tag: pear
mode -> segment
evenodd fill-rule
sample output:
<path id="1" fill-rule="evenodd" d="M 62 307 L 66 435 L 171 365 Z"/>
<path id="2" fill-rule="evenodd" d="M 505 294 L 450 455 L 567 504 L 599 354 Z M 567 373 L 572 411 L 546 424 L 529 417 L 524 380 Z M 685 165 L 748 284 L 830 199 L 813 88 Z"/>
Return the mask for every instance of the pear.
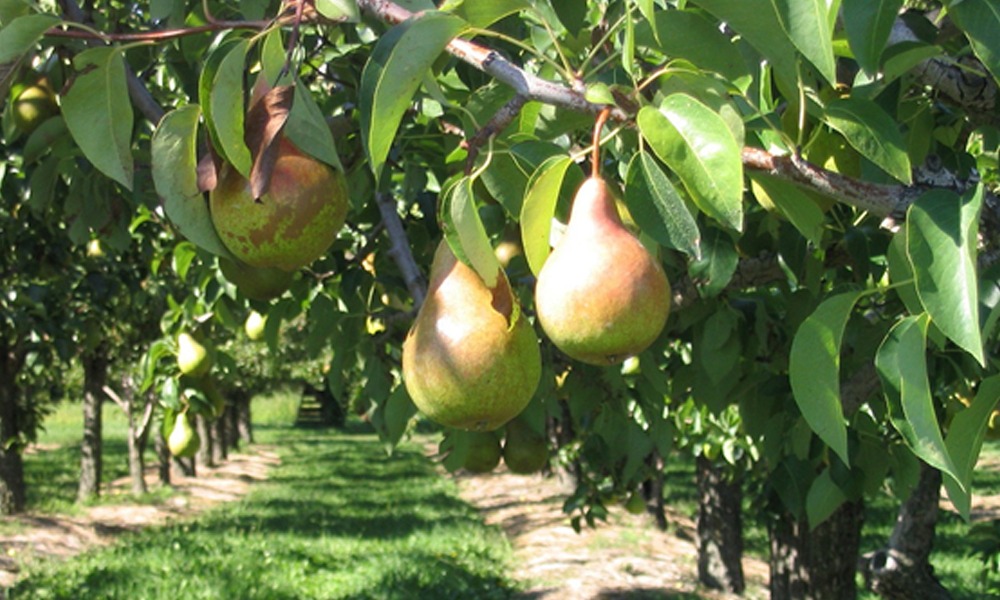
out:
<path id="1" fill-rule="evenodd" d="M 626 511 L 631 514 L 636 515 L 643 514 L 646 510 L 646 502 L 640 491 L 633 491 L 627 500 L 625 504 Z"/>
<path id="2" fill-rule="evenodd" d="M 188 419 L 186 412 L 182 412 L 177 414 L 172 430 L 168 437 L 167 442 L 168 448 L 171 454 L 176 457 L 193 457 L 200 447 L 201 440 L 197 432 Z"/>
<path id="3" fill-rule="evenodd" d="M 531 474 L 539 471 L 548 463 L 549 457 L 545 436 L 537 431 L 521 416 L 511 421 L 506 425 L 506 434 L 503 449 L 503 460 L 510 471 L 517 474 Z"/>
<path id="4" fill-rule="evenodd" d="M 486 473 L 492 471 L 499 464 L 501 456 L 501 448 L 499 440 L 492 432 L 475 432 L 469 440 L 468 453 L 463 464 L 463 468 L 473 473 Z"/>
<path id="5" fill-rule="evenodd" d="M 206 348 L 186 332 L 182 332 L 178 337 L 177 365 L 182 373 L 191 377 L 196 378 L 200 377 L 206 374 L 211 367 L 211 359 Z"/>
<path id="6" fill-rule="evenodd" d="M 553 343 L 569 357 L 587 363 L 606 366 L 617 363 L 644 350 L 658 337 L 667 320 L 671 298 L 669 282 L 659 262 L 622 223 L 613 197 L 605 181 L 593 174 L 581 186 L 576 193 L 565 233 L 542 267 L 536 282 L 535 301 L 538 321 Z"/>
<path id="7" fill-rule="evenodd" d="M 402 355 L 403 376 L 407 391 L 418 408 L 430 419 L 441 424 L 463 430 L 492 431 L 502 426 L 525 408 L 538 385 L 541 373 L 540 350 L 535 332 L 520 312 L 505 276 L 500 271 L 496 288 L 490 289 L 473 269 L 458 261 L 446 243 L 442 241 L 437 249 L 432 265 L 427 296 L 403 344 Z"/>
<path id="8" fill-rule="evenodd" d="M 244 329 L 247 336 L 251 341 L 257 341 L 263 338 L 265 331 L 267 318 L 256 311 L 251 311 L 246 320 L 244 325 Z"/>

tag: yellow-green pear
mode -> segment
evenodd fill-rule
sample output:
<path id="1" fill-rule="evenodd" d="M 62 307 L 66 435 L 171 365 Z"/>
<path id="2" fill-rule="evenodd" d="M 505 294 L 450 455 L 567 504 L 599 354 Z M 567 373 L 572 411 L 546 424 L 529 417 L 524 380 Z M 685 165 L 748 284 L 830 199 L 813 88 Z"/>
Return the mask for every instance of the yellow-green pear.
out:
<path id="1" fill-rule="evenodd" d="M 201 377 L 207 373 L 211 367 L 211 358 L 206 348 L 196 340 L 188 332 L 182 332 L 178 337 L 178 341 L 177 364 L 182 374 L 195 378 Z"/>
<path id="2" fill-rule="evenodd" d="M 187 416 L 186 412 L 177 413 L 173 427 L 168 437 L 167 442 L 168 448 L 171 454 L 176 457 L 193 457 L 200 447 L 201 442 L 200 437 Z"/>
<path id="3" fill-rule="evenodd" d="M 263 338 L 265 331 L 267 317 L 256 311 L 251 311 L 246 320 L 244 326 L 245 333 L 250 340 L 257 341 Z"/>
<path id="4" fill-rule="evenodd" d="M 403 376 L 406 388 L 417 407 L 431 420 L 457 429 L 492 432 L 525 409 L 538 385 L 541 373 L 541 357 L 537 338 L 533 329 L 521 313 L 504 274 L 499 272 L 496 287 L 491 290 L 473 269 L 458 260 L 443 240 L 436 251 L 431 270 L 427 296 L 403 345 L 402 354 Z"/>
<path id="5" fill-rule="evenodd" d="M 605 366 L 617 363 L 644 350 L 658 337 L 666 322 L 671 302 L 670 286 L 661 264 L 622 223 L 613 197 L 605 180 L 595 175 L 587 179 L 576 193 L 565 233 L 544 264 L 537 278 L 535 296 L 537 316 L 542 328 L 556 346 L 568 356 L 586 363 Z"/>

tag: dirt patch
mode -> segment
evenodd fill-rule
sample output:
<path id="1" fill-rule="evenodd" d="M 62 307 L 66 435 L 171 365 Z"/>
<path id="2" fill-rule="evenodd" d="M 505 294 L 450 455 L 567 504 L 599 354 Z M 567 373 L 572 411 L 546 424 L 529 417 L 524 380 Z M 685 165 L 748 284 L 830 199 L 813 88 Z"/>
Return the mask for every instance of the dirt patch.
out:
<path id="1" fill-rule="evenodd" d="M 551 600 L 692 596 L 719 600 L 739 597 L 706 590 L 697 583 L 697 556 L 694 521 L 683 515 L 669 512 L 670 531 L 659 531 L 651 515 L 631 515 L 621 507 L 613 511 L 608 522 L 578 534 L 571 527 L 568 516 L 562 511 L 562 502 L 573 491 L 568 482 L 555 477 L 514 475 L 501 467 L 492 473 L 482 475 L 460 474 L 454 476 L 463 498 L 481 510 L 488 524 L 499 526 L 507 535 L 514 549 L 516 564 L 515 578 L 529 585 L 524 597 Z M 748 590 L 744 598 L 765 598 L 768 572 L 764 561 L 746 557 L 744 567 Z"/>
<path id="2" fill-rule="evenodd" d="M 255 446 L 247 453 L 231 454 L 225 464 L 212 468 L 199 468 L 199 477 L 193 478 L 174 475 L 172 495 L 160 504 L 120 504 L 92 506 L 82 509 L 82 514 L 71 516 L 25 514 L 0 518 L 0 525 L 6 533 L 0 535 L 0 589 L 11 586 L 25 567 L 37 560 L 72 556 L 92 547 L 109 543 L 122 533 L 193 517 L 220 503 L 236 500 L 244 496 L 252 483 L 267 478 L 269 470 L 280 462 L 276 453 L 269 447 Z M 130 484 L 128 477 L 113 481 L 103 492 L 106 496 L 127 496 Z M 158 489 L 159 483 L 154 468 L 147 472 L 147 484 L 150 490 Z"/>

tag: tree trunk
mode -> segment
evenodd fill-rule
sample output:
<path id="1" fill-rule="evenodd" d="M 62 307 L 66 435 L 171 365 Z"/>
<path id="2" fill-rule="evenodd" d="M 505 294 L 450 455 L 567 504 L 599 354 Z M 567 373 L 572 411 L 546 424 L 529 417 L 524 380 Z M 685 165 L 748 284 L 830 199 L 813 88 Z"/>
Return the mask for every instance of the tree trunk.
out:
<path id="1" fill-rule="evenodd" d="M 81 466 L 77 498 L 79 503 L 99 496 L 102 476 L 102 408 L 104 396 L 103 389 L 106 385 L 108 364 L 107 349 L 102 345 L 81 356 L 84 374 L 83 393 L 83 437 L 81 445 Z"/>
<path id="2" fill-rule="evenodd" d="M 213 428 L 208 418 L 201 414 L 195 416 L 195 424 L 201 443 L 195 457 L 197 464 L 202 467 L 209 468 L 216 466 L 213 460 L 214 453 L 213 450 Z"/>
<path id="3" fill-rule="evenodd" d="M 144 474 L 145 468 L 144 455 L 152 422 L 152 415 L 155 404 L 155 398 L 151 393 L 147 393 L 144 407 L 141 415 L 137 414 L 135 399 L 135 390 L 131 380 L 127 379 L 124 383 L 124 404 L 128 425 L 128 458 L 132 495 L 140 496 L 148 492 Z"/>
<path id="4" fill-rule="evenodd" d="M 213 433 L 212 458 L 213 462 L 218 465 L 223 463 L 228 459 L 227 444 L 227 431 L 225 413 L 217 416 L 215 420 L 211 422 L 210 427 Z"/>
<path id="5" fill-rule="evenodd" d="M 19 432 L 18 403 L 20 391 L 14 382 L 21 361 L 8 346 L 0 344 L 0 515 L 10 515 L 23 511 L 25 507 L 26 492 L 21 448 L 18 442 Z"/>
<path id="6" fill-rule="evenodd" d="M 243 390 L 238 390 L 233 393 L 232 397 L 237 408 L 237 423 L 240 442 L 247 444 L 253 444 L 253 436 L 251 415 L 250 394 Z"/>
<path id="7" fill-rule="evenodd" d="M 699 512 L 697 525 L 698 543 L 698 563 L 699 581 L 711 589 L 723 590 L 741 595 L 746 588 L 742 568 L 743 542 L 742 519 L 742 489 L 740 480 L 728 481 L 723 472 L 702 455 L 696 458 L 697 487 L 699 494 Z"/>
<path id="8" fill-rule="evenodd" d="M 770 546 L 770 596 L 772 600 L 852 600 L 857 597 L 856 573 L 863 516 L 863 503 L 850 502 L 842 505 L 825 521 L 811 531 L 805 520 L 797 520 L 786 512 L 769 524 Z"/>
<path id="9" fill-rule="evenodd" d="M 897 520 L 886 547 L 865 556 L 861 565 L 867 588 L 885 598 L 904 600 L 949 600 L 951 595 L 936 578 L 929 560 L 934 541 L 942 479 L 941 472 L 921 461 L 921 474 L 917 485 L 899 509 Z"/>
<path id="10" fill-rule="evenodd" d="M 154 443 L 155 449 L 158 459 L 158 474 L 160 483 L 165 486 L 170 486 L 172 481 L 171 473 L 172 459 L 161 428 L 157 427 L 154 438 Z"/>
<path id="11" fill-rule="evenodd" d="M 226 423 L 226 430 L 227 434 L 226 441 L 228 450 L 234 451 L 238 449 L 240 444 L 239 407 L 231 401 L 227 406 L 223 417 Z"/>

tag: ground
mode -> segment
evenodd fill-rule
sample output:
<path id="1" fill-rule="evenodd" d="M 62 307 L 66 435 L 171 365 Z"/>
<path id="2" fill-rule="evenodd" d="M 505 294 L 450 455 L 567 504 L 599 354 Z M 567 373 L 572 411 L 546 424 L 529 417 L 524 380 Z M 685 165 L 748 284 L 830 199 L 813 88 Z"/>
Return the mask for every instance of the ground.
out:
<path id="1" fill-rule="evenodd" d="M 614 510 L 608 523 L 576 534 L 560 506 L 571 489 L 560 477 L 521 476 L 508 473 L 502 466 L 492 473 L 481 475 L 464 473 L 453 475 L 463 498 L 481 511 L 487 523 L 504 529 L 515 551 L 515 579 L 525 583 L 524 600 L 535 599 L 625 598 L 666 597 L 724 599 L 730 597 L 698 587 L 694 522 L 685 515 L 668 513 L 669 532 L 658 531 L 649 515 L 632 515 L 623 510 Z M 0 523 L 0 588 L 10 585 L 25 565 L 42 558 L 70 556 L 96 545 L 109 543 L 122 532 L 193 516 L 216 504 L 241 498 L 253 482 L 263 480 L 279 459 L 270 447 L 255 445 L 249 453 L 232 454 L 222 467 L 201 470 L 199 478 L 175 478 L 176 492 L 160 505 L 117 504 L 87 507 L 77 516 L 25 515 L 4 518 Z M 766 598 L 767 565 L 762 561 L 749 557 L 743 562 L 748 584 L 747 598 Z M 975 498 L 973 510 L 976 520 L 997 517 L 1000 497 Z M 110 494 L 127 493 L 128 479 L 113 482 Z"/>

